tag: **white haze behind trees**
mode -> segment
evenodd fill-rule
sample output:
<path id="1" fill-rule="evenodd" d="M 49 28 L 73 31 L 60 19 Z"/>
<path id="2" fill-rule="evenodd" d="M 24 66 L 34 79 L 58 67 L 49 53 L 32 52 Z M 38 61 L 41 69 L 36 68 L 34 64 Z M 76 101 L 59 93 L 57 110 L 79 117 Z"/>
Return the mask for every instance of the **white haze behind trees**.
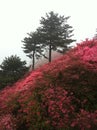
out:
<path id="1" fill-rule="evenodd" d="M 97 14 L 96 16 L 97 8 L 97 0 L 0 0 L 0 64 L 1 64 L 4 58 L 15 54 L 21 58 L 22 60 L 26 60 L 28 64 L 29 65 L 31 61 L 30 60 L 23 51 L 23 49 L 21 48 L 23 45 L 24 44 L 20 41 L 25 37 L 28 36 L 25 34 L 32 32 L 36 30 L 36 28 L 40 26 L 39 23 L 40 20 L 42 16 L 45 17 L 45 13 L 52 11 L 59 14 L 59 15 L 70 16 L 71 16 L 69 20 L 68 19 L 68 24 L 72 26 L 74 30 L 73 34 L 74 34 L 73 40 L 74 39 L 76 39 L 78 43 L 79 42 L 83 40 L 85 40 L 85 38 L 91 38 L 95 35 L 97 26 Z"/>
<path id="2" fill-rule="evenodd" d="M 48 59 L 42 57 L 41 59 L 40 57 L 40 59 L 36 61 L 35 66 L 35 68 L 39 68 L 40 67 L 44 64 L 48 63 Z M 55 51 L 52 51 L 52 61 L 58 58 L 64 54 L 60 53 L 59 53 Z M 46 55 L 48 58 L 48 52 L 47 50 Z"/>

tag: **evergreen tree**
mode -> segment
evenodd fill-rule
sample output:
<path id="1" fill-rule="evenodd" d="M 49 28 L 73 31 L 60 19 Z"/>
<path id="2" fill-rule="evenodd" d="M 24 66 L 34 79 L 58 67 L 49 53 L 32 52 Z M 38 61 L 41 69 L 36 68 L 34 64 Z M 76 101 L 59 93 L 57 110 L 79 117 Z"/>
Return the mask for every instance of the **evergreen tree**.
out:
<path id="1" fill-rule="evenodd" d="M 11 55 L 13 56 L 7 57 L 5 57 L 5 58 L 1 64 L 0 67 L 1 71 L 0 69 L 0 89 L 8 85 L 10 85 L 15 82 L 19 79 L 27 72 L 28 68 L 26 66 L 26 61 L 21 61 L 21 59 L 17 56 Z"/>
<path id="2" fill-rule="evenodd" d="M 71 39 L 72 35 L 73 37 L 72 31 L 73 33 L 72 25 L 71 27 L 68 23 L 67 25 L 67 19 L 68 21 L 69 17 L 59 16 L 56 12 L 55 14 L 52 10 L 50 13 L 46 14 L 46 18 L 42 17 L 40 21 L 41 27 L 39 28 L 38 29 L 40 33 L 42 42 L 43 45 L 44 43 L 44 46 L 48 47 L 49 51 L 49 62 L 51 62 L 51 56 L 52 50 L 58 51 L 62 53 L 63 53 L 68 49 L 68 45 L 76 40 Z"/>
<path id="3" fill-rule="evenodd" d="M 32 59 L 32 69 L 36 68 L 35 67 L 35 59 L 39 59 L 42 55 L 43 49 L 42 50 L 42 45 L 40 41 L 41 41 L 40 33 L 37 31 L 36 32 L 28 33 L 28 37 L 25 37 L 23 41 L 21 42 L 24 42 L 23 47 L 24 45 L 23 49 L 24 53 L 27 53 L 27 56 Z"/>

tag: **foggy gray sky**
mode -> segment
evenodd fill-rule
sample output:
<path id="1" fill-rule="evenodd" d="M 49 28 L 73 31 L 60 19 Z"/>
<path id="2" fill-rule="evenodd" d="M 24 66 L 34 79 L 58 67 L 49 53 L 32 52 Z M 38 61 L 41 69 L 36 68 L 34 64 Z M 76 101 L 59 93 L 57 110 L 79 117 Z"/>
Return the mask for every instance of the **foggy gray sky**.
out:
<path id="1" fill-rule="evenodd" d="M 22 50 L 23 43 L 20 41 L 23 40 L 27 33 L 28 33 L 35 30 L 39 25 L 39 21 L 43 15 L 44 18 L 45 17 L 45 13 L 52 11 L 61 15 L 67 16 L 71 16 L 71 17 L 68 21 L 68 22 L 72 27 L 73 25 L 74 33 L 74 38 L 78 40 L 76 41 L 79 42 L 82 40 L 85 40 L 85 38 L 92 38 L 96 32 L 97 24 L 97 14 L 96 16 L 97 10 L 97 4 L 96 0 L 0 0 L 0 65 L 1 63 L 5 57 L 11 56 L 12 54 L 15 55 L 15 54 L 19 56 L 23 60 L 27 60 L 29 63 L 29 58 L 27 58 L 25 54 Z"/>

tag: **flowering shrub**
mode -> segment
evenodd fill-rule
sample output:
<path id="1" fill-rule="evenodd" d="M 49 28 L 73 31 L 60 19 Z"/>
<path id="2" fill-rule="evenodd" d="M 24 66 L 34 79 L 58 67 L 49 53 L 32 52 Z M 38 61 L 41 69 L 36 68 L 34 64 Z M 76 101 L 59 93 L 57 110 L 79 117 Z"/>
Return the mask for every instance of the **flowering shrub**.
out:
<path id="1" fill-rule="evenodd" d="M 8 114 L 6 115 L 4 115 L 0 117 L 0 129 L 3 130 L 14 130 L 12 129 L 16 130 L 16 128 L 15 119 L 11 116 L 13 115 Z"/>
<path id="2" fill-rule="evenodd" d="M 72 120 L 72 118 L 74 114 L 74 106 L 72 104 L 72 96 L 68 96 L 68 92 L 61 87 L 56 87 L 54 88 L 50 88 L 45 91 L 44 95 L 44 99 L 42 103 L 42 106 L 43 110 L 47 110 L 44 113 L 44 117 L 45 115 L 48 119 L 49 117 L 49 123 L 57 129 L 58 128 L 68 128 L 68 125 L 69 127 Z"/>
<path id="3" fill-rule="evenodd" d="M 30 130 L 67 130 L 65 129 L 72 130 L 97 130 L 97 40 L 88 40 L 84 41 L 71 50 L 60 58 L 50 63 L 45 65 L 38 69 L 32 72 L 26 77 L 16 83 L 11 87 L 10 86 L 1 91 L 0 92 L 0 129 L 3 130 L 25 130 L 23 129 Z"/>
<path id="4" fill-rule="evenodd" d="M 80 113 L 78 113 L 75 120 L 74 119 L 74 123 L 73 121 L 71 125 L 72 127 L 77 126 L 74 128 L 79 128 L 83 130 L 89 129 L 94 130 L 96 130 L 97 128 L 97 112 L 96 110 L 93 114 L 91 111 L 91 113 L 86 111 L 82 109 L 81 108 Z"/>

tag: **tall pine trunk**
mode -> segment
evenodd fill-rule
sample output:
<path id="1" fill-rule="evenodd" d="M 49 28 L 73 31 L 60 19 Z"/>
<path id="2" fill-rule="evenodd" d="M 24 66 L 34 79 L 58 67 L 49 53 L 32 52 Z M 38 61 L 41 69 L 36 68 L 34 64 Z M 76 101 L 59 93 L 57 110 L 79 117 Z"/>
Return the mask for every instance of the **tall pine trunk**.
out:
<path id="1" fill-rule="evenodd" d="M 33 64 L 32 69 L 33 71 L 35 67 L 35 53 L 33 53 L 33 63 L 32 66 Z"/>
<path id="2" fill-rule="evenodd" d="M 35 68 L 35 53 L 33 53 L 32 58 L 32 62 L 30 70 L 34 70 Z"/>
<path id="3" fill-rule="evenodd" d="M 51 58 L 52 52 L 52 47 L 50 43 L 49 48 L 49 62 L 51 62 Z"/>

